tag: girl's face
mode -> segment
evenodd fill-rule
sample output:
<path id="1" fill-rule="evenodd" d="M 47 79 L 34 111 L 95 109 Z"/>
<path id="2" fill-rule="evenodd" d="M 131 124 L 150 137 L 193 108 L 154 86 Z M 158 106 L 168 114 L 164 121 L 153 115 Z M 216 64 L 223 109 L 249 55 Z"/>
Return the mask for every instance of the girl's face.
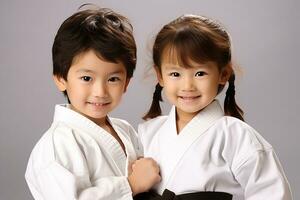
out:
<path id="1" fill-rule="evenodd" d="M 126 70 L 122 63 L 113 63 L 102 60 L 91 50 L 76 56 L 69 70 L 67 77 L 67 81 L 62 78 L 54 77 L 56 83 L 61 91 L 67 91 L 68 96 L 71 103 L 71 108 L 87 117 L 99 125 L 105 123 L 106 115 L 116 107 L 119 103 L 123 94 L 125 91 L 129 81 L 126 78 Z"/>
<path id="2" fill-rule="evenodd" d="M 218 91 L 219 84 L 225 85 L 227 78 L 226 73 L 220 73 L 218 68 L 216 64 L 212 62 L 208 62 L 204 64 L 196 63 L 192 61 L 190 63 L 191 67 L 185 68 L 173 62 L 165 56 L 163 56 L 161 67 L 161 72 L 157 71 L 159 82 L 162 87 L 164 87 L 164 92 L 166 96 L 170 103 L 176 106 L 177 115 L 181 116 L 181 115 L 193 117 L 200 111 L 212 102 L 216 96 Z"/>

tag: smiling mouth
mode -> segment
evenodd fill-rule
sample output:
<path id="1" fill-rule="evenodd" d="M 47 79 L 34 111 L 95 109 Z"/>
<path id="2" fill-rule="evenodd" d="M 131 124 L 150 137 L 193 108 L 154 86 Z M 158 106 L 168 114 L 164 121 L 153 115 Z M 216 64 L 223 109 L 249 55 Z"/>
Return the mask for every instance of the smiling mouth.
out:
<path id="1" fill-rule="evenodd" d="M 99 103 L 91 102 L 87 102 L 87 103 L 92 105 L 95 106 L 99 107 L 109 105 L 107 104 L 111 104 L 109 102 L 105 103 Z"/>
<path id="2" fill-rule="evenodd" d="M 178 97 L 184 100 L 192 100 L 196 99 L 200 97 L 200 95 L 198 96 L 180 96 Z"/>

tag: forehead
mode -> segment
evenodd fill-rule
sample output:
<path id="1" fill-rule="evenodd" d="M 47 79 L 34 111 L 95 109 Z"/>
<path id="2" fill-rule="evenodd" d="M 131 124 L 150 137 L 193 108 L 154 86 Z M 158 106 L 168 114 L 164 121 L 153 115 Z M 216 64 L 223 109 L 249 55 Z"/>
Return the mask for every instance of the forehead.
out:
<path id="1" fill-rule="evenodd" d="M 85 52 L 83 52 L 74 57 L 71 67 L 72 68 L 80 69 L 84 69 L 92 71 L 100 71 L 102 72 L 119 70 L 120 71 L 126 71 L 126 69 L 122 62 L 119 62 L 115 63 L 104 59 L 93 51 L 94 50 L 89 50 Z"/>
<path id="2" fill-rule="evenodd" d="M 161 60 L 161 65 L 164 66 L 174 66 L 186 68 L 190 68 L 209 67 L 217 67 L 217 65 L 215 62 L 211 61 L 202 60 L 201 58 L 196 59 L 191 57 L 196 57 L 194 56 L 190 56 L 188 52 L 185 53 L 185 52 L 173 46 L 172 47 L 168 46 L 170 47 L 166 47 L 162 53 Z"/>

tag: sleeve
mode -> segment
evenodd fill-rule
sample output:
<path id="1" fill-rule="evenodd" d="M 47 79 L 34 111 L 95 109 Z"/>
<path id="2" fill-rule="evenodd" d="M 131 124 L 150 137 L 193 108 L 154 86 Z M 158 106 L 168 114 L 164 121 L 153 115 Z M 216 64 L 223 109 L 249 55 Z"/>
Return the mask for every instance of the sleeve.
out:
<path id="1" fill-rule="evenodd" d="M 292 198 L 290 187 L 280 163 L 272 147 L 261 135 L 248 125 L 242 122 L 234 120 L 232 124 L 230 124 L 227 135 L 228 147 L 231 157 L 230 164 L 231 162 L 231 169 L 236 179 L 240 184 L 244 191 L 245 200 L 271 199 L 274 200 L 291 200 Z"/>
<path id="2" fill-rule="evenodd" d="M 138 136 L 138 143 L 140 147 L 142 157 L 143 155 L 144 157 L 144 151 L 145 145 L 144 147 L 143 137 L 145 133 L 143 124 L 139 124 L 138 129 L 137 138 Z"/>
<path id="3" fill-rule="evenodd" d="M 143 148 L 138 135 L 134 128 L 127 122 L 128 130 L 129 135 L 137 155 L 137 157 L 139 157 L 143 156 Z"/>
<path id="4" fill-rule="evenodd" d="M 261 150 L 254 153 L 246 160 L 240 166 L 235 173 L 236 179 L 240 183 L 244 190 L 245 200 L 269 199 L 278 200 L 291 200 L 292 196 L 290 188 L 287 180 L 284 174 L 283 170 L 277 157 L 272 148 L 268 150 Z"/>
<path id="5" fill-rule="evenodd" d="M 89 148 L 86 146 L 84 147 L 82 142 L 78 141 L 81 138 L 76 138 L 71 129 L 62 131 L 56 131 L 52 139 L 52 143 L 55 154 L 55 160 L 47 164 L 37 168 L 36 161 L 30 160 L 29 166 L 26 173 L 26 179 L 32 194 L 36 200 L 51 200 L 55 199 L 62 200 L 105 200 L 109 199 L 120 200 L 132 200 L 132 192 L 126 176 L 114 176 L 104 158 L 96 158 L 95 162 L 99 162 L 102 172 L 106 172 L 104 176 L 95 180 L 92 177 L 93 172 L 91 172 L 87 162 L 85 152 Z M 34 159 L 40 159 L 48 155 L 45 154 L 37 149 L 38 156 L 34 156 Z M 94 151 L 89 151 L 90 154 L 94 154 Z M 102 154 L 96 154 L 97 157 Z"/>
<path id="6" fill-rule="evenodd" d="M 51 200 L 55 199 L 70 200 L 105 200 L 109 199 L 122 200 L 132 200 L 132 195 L 130 187 L 126 177 L 118 177 L 114 176 L 101 178 L 92 182 L 90 182 L 88 174 L 80 176 L 71 173 L 66 169 L 57 163 L 53 163 L 45 169 L 40 171 L 37 175 L 38 187 L 34 187 L 31 181 L 31 179 L 27 178 L 27 182 L 35 200 Z"/>

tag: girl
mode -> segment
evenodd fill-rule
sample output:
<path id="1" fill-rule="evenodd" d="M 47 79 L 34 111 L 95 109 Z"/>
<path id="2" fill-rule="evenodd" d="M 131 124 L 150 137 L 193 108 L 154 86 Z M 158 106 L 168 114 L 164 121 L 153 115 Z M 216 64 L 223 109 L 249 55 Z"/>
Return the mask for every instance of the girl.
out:
<path id="1" fill-rule="evenodd" d="M 278 159 L 271 145 L 258 133 L 251 127 L 243 122 L 243 111 L 235 102 L 235 76 L 232 66 L 230 37 L 224 28 L 217 22 L 202 16 L 185 15 L 176 19 L 163 27 L 156 37 L 153 48 L 154 67 L 158 78 L 158 83 L 155 90 L 151 107 L 144 119 L 154 118 L 140 125 L 139 132 L 144 151 L 144 156 L 154 158 L 160 166 L 162 181 L 156 185 L 154 189 L 164 199 L 174 199 L 176 194 L 178 199 L 229 199 L 240 200 L 244 199 L 251 200 L 278 199 L 291 200 L 292 196 L 288 182 Z M 161 116 L 161 110 L 159 104 L 162 88 L 166 97 L 173 106 L 168 116 Z M 222 90 L 228 81 L 228 85 L 224 105 L 224 113 L 219 103 L 215 98 Z"/>

